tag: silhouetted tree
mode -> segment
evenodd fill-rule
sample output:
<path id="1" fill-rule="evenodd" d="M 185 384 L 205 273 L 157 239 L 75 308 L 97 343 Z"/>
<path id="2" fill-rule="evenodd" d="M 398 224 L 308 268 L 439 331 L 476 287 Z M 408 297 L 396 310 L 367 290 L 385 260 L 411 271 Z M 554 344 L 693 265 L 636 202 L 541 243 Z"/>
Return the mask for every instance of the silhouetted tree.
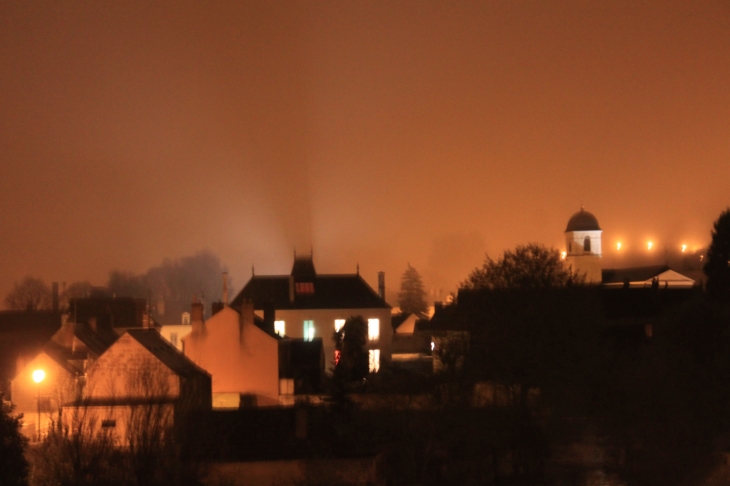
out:
<path id="1" fill-rule="evenodd" d="M 91 296 L 94 290 L 93 285 L 88 281 L 78 281 L 70 284 L 64 289 L 60 296 L 60 307 L 63 309 L 67 309 L 70 301 L 70 299 L 83 298 Z"/>
<path id="2" fill-rule="evenodd" d="M 401 287 L 398 296 L 398 303 L 402 312 L 407 313 L 411 313 L 424 316 L 428 309 L 428 305 L 426 301 L 426 294 L 421 276 L 418 271 L 414 268 L 409 263 L 401 278 Z"/>
<path id="3" fill-rule="evenodd" d="M 8 308 L 12 310 L 29 310 L 34 311 L 51 309 L 52 303 L 52 292 L 46 283 L 40 278 L 30 276 L 26 276 L 21 282 L 16 282 L 11 290 L 5 298 L 5 303 Z"/>
<path id="4" fill-rule="evenodd" d="M 707 261 L 704 266 L 704 271 L 707 277 L 707 281 L 706 288 L 709 295 L 716 299 L 724 301 L 730 301 L 730 207 L 720 214 L 719 218 L 715 221 L 712 233 L 712 241 L 708 249 L 707 256 Z"/>
<path id="5" fill-rule="evenodd" d="M 368 351 L 366 348 L 367 336 L 367 324 L 361 316 L 355 316 L 348 318 L 343 326 L 334 336 L 336 345 L 336 349 L 340 352 L 340 357 L 338 362 L 335 367 L 334 375 L 342 378 L 347 382 L 355 382 L 360 381 L 367 376 L 369 370 Z"/>
<path id="6" fill-rule="evenodd" d="M 501 258 L 496 261 L 487 256 L 483 265 L 473 271 L 466 281 L 462 282 L 461 287 L 469 289 L 518 290 L 526 290 L 561 287 L 574 283 L 582 283 L 564 265 L 557 250 L 534 243 L 524 245 L 518 245 L 514 251 L 507 250 Z"/>
<path id="7" fill-rule="evenodd" d="M 24 456 L 24 450 L 27 444 L 27 439 L 23 437 L 20 431 L 21 426 L 20 421 L 20 417 L 13 416 L 13 406 L 4 400 L 4 396 L 0 392 L 0 485 L 7 486 L 19 486 L 27 484 L 28 474 L 28 464 Z"/>

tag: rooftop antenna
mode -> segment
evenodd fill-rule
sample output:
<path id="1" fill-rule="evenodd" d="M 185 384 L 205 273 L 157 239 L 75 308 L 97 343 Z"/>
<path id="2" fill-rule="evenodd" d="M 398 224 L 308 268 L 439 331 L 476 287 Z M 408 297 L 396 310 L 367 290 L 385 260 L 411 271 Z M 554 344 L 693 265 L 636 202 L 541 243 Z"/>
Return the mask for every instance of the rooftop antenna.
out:
<path id="1" fill-rule="evenodd" d="M 228 304 L 228 283 L 227 281 L 228 273 L 224 271 L 223 274 L 223 302 L 226 307 Z"/>
<path id="2" fill-rule="evenodd" d="M 255 276 L 255 271 L 253 263 L 252 266 L 252 277 Z"/>
<path id="3" fill-rule="evenodd" d="M 356 266 L 356 270 L 358 276 L 359 274 L 359 261 Z"/>

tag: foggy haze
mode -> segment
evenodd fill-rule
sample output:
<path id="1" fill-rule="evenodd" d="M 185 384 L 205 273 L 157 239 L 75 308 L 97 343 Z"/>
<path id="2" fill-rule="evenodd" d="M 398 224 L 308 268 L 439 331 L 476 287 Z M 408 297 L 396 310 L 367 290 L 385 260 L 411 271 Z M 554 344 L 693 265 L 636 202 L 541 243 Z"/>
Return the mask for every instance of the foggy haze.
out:
<path id="1" fill-rule="evenodd" d="M 47 281 L 89 281 L 102 286 L 113 268 L 140 274 L 168 258 L 179 258 L 208 248 L 219 257 L 240 289 L 252 274 L 287 273 L 295 251 L 312 254 L 319 273 L 359 272 L 375 287 L 378 271 L 385 270 L 388 291 L 395 291 L 408 262 L 422 273 L 431 298 L 444 298 L 489 253 L 493 258 L 518 244 L 537 242 L 562 249 L 566 222 L 583 204 L 603 227 L 605 262 L 620 265 L 622 256 L 612 253 L 616 240 L 639 249 L 651 238 L 663 249 L 686 243 L 694 250 L 708 244 L 712 223 L 729 204 L 730 6 L 727 2 L 405 2 L 120 2 L 73 3 L 8 1 L 0 4 L 0 239 L 0 296 L 26 274 L 41 276 Z"/>

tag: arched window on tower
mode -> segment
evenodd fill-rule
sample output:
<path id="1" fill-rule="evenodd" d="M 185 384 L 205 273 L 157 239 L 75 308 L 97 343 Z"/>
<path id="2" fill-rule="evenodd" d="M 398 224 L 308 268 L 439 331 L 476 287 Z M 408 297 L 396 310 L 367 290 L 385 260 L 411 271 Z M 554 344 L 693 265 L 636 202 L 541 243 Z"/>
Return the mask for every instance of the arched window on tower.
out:
<path id="1" fill-rule="evenodd" d="M 586 236 L 584 239 L 584 243 L 583 248 L 585 252 L 590 252 L 591 250 L 591 246 L 590 237 Z"/>

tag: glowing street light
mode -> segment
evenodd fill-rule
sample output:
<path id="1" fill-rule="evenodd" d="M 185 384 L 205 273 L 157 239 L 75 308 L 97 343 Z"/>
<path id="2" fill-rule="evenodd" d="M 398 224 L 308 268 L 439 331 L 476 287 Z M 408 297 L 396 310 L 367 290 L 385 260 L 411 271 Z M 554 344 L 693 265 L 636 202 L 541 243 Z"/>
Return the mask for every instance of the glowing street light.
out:
<path id="1" fill-rule="evenodd" d="M 561 259 L 564 260 L 566 259 L 567 253 L 568 252 L 562 251 L 561 254 Z"/>
<path id="2" fill-rule="evenodd" d="M 647 244 L 647 249 L 650 250 L 652 249 L 653 243 L 654 242 L 650 241 Z"/>
<path id="3" fill-rule="evenodd" d="M 686 251 L 687 245 L 685 244 L 684 243 L 681 247 L 681 251 L 684 253 Z"/>
<path id="4" fill-rule="evenodd" d="M 37 410 L 38 414 L 38 434 L 37 438 L 39 442 L 41 439 L 41 415 L 40 398 L 41 382 L 46 378 L 46 373 L 42 369 L 38 369 L 32 372 L 32 378 L 33 380 L 38 386 Z"/>
<path id="5" fill-rule="evenodd" d="M 621 241 L 620 243 L 619 241 L 616 246 L 616 249 L 619 250 L 621 249 L 622 245 Z"/>

